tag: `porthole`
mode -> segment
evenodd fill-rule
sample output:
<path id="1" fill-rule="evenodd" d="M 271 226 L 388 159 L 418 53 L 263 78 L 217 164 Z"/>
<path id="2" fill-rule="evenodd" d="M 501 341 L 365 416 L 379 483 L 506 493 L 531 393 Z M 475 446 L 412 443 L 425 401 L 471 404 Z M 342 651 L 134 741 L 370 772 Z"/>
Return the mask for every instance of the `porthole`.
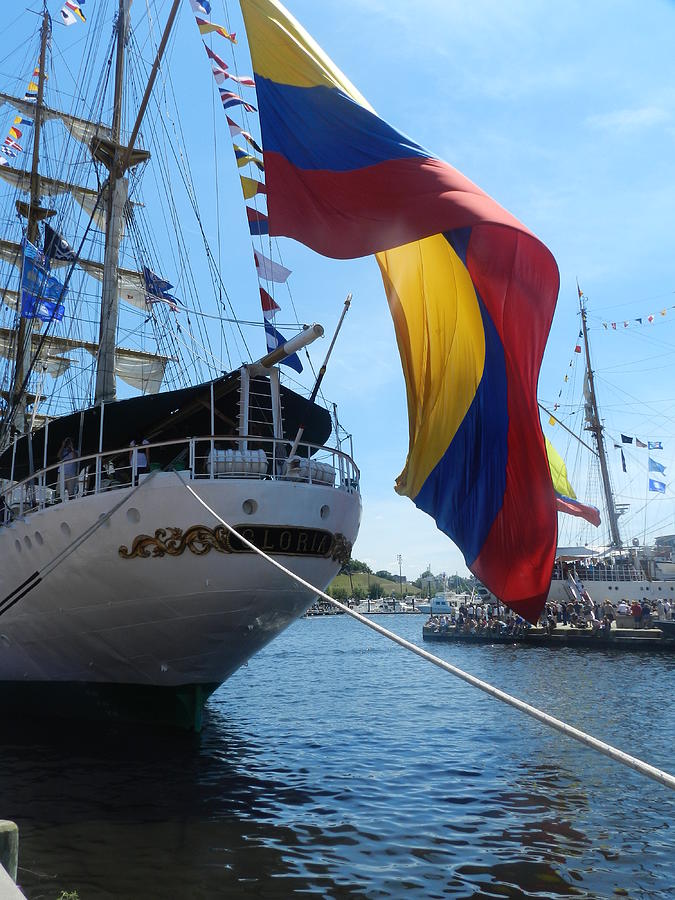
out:
<path id="1" fill-rule="evenodd" d="M 330 513 L 330 507 L 325 504 L 321 507 L 320 512 L 320 516 L 323 520 L 327 519 Z"/>
<path id="2" fill-rule="evenodd" d="M 22 546 L 21 543 L 17 538 L 15 541 L 15 547 L 18 553 L 19 551 L 19 554 L 22 550 Z"/>
<path id="3" fill-rule="evenodd" d="M 246 499 L 242 504 L 242 508 L 245 514 L 249 515 L 253 515 L 258 509 L 258 505 L 256 501 L 252 499 Z"/>
<path id="4" fill-rule="evenodd" d="M 32 548 L 32 542 L 29 536 L 27 534 L 24 538 L 24 542 L 26 546 L 29 550 Z"/>
<path id="5" fill-rule="evenodd" d="M 132 507 L 128 509 L 126 514 L 128 521 L 134 524 L 139 524 L 141 517 L 141 515 L 138 509 Z"/>
<path id="6" fill-rule="evenodd" d="M 69 525 L 67 523 L 63 522 L 62 522 L 60 526 L 61 531 L 65 537 L 70 537 L 71 533 L 71 529 Z"/>
<path id="7" fill-rule="evenodd" d="M 34 536 L 36 542 L 38 546 L 42 546 L 44 544 L 44 540 L 40 532 L 36 531 Z"/>

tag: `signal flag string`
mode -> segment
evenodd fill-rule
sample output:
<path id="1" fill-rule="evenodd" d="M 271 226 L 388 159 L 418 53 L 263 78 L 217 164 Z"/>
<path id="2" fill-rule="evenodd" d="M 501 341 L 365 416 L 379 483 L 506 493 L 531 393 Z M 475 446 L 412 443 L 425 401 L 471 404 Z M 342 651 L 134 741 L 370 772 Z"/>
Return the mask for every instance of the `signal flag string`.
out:
<path id="1" fill-rule="evenodd" d="M 658 782 L 675 791 L 675 776 L 624 752 L 534 707 L 443 660 L 344 605 L 291 571 L 271 557 L 240 534 L 205 502 L 199 495 L 176 471 L 176 476 L 197 501 L 202 506 L 230 533 L 251 550 L 296 582 L 324 599 L 348 615 L 402 647 L 496 699 L 521 711 L 547 726 Z"/>

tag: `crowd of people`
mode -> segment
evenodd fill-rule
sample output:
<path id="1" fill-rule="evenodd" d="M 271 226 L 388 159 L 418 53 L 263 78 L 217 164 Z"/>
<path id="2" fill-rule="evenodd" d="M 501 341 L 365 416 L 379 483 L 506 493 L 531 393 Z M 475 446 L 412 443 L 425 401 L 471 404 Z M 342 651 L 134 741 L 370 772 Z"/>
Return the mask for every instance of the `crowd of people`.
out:
<path id="1" fill-rule="evenodd" d="M 501 635 L 515 637 L 522 636 L 531 626 L 527 621 L 504 606 L 496 603 L 470 602 L 451 609 L 449 614 L 437 615 L 432 614 L 424 625 L 433 631 L 444 632 L 451 630 L 467 634 Z"/>
<path id="2" fill-rule="evenodd" d="M 647 628 L 659 621 L 669 620 L 675 617 L 675 605 L 666 599 L 659 598 L 651 602 L 646 599 L 629 603 L 623 599 L 615 605 L 607 598 L 601 603 L 593 601 L 584 589 L 579 596 L 566 602 L 550 602 L 545 605 L 538 624 L 549 633 L 553 633 L 558 626 L 565 626 L 577 629 L 589 629 L 594 633 L 609 634 L 618 616 L 632 616 L 634 628 Z M 425 624 L 426 628 L 436 632 L 447 632 L 451 630 L 459 633 L 504 636 L 521 636 L 532 626 L 505 606 L 488 603 L 470 603 L 460 605 L 444 615 L 432 614 Z"/>

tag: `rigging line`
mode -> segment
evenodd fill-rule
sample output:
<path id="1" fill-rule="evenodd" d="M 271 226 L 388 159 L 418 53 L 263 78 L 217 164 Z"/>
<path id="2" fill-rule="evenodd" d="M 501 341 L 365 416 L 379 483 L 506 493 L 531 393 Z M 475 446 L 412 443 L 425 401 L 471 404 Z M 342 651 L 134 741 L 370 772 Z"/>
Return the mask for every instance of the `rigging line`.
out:
<path id="1" fill-rule="evenodd" d="M 212 89 L 210 92 L 211 100 L 211 110 L 213 141 L 213 168 L 215 179 L 215 209 L 220 210 L 220 183 L 218 159 L 218 131 L 216 123 L 216 114 L 215 93 Z M 222 263 L 222 239 L 221 216 L 216 215 L 216 235 L 219 267 Z M 224 330 L 221 326 L 220 333 L 220 350 L 221 358 L 223 355 Z M 218 301 L 220 307 L 224 306 L 222 298 L 222 290 L 219 290 Z M 231 367 L 231 361 L 229 355 L 229 350 L 226 346 L 228 357 L 228 363 Z"/>
<path id="2" fill-rule="evenodd" d="M 164 216 L 167 233 L 176 241 L 175 258 L 177 266 L 177 275 L 176 280 L 177 290 L 182 293 L 186 292 L 196 299 L 199 304 L 199 298 L 196 292 L 193 274 L 190 267 L 189 256 L 181 230 L 180 218 L 172 197 L 169 198 L 169 209 L 172 225 L 170 230 L 168 220 Z M 202 361 L 196 358 L 191 358 L 185 363 L 190 365 L 198 376 L 201 377 L 202 369 Z M 202 340 L 211 347 L 210 335 L 204 331 L 200 320 L 198 326 Z M 164 182 L 167 183 L 169 179 L 169 170 L 167 166 Z M 166 318 L 171 318 L 167 313 Z"/>
<path id="3" fill-rule="evenodd" d="M 297 575 L 268 555 L 238 532 L 206 503 L 179 473 L 174 473 L 183 485 L 208 512 L 234 536 L 252 551 L 313 594 L 317 594 L 351 617 L 407 650 L 498 700 L 530 716 L 545 725 L 561 733 L 658 782 L 675 791 L 675 776 L 624 752 L 558 719 L 439 658 L 344 605 Z"/>
<path id="4" fill-rule="evenodd" d="M 101 200 L 104 188 L 100 188 L 87 225 L 79 246 L 76 252 L 76 259 L 72 262 L 67 274 L 64 279 L 60 295 L 57 302 L 60 302 L 65 297 L 68 285 L 76 264 L 79 260 L 86 238 Z M 35 353 L 31 360 L 17 396 L 23 396 L 27 389 L 30 377 L 39 358 L 50 330 L 50 326 L 56 321 L 52 318 L 46 325 Z M 11 428 L 17 413 L 18 405 L 13 403 L 6 419 L 2 424 L 3 432 Z"/>
<path id="5" fill-rule="evenodd" d="M 221 372 L 228 370 L 223 368 L 223 360 L 219 360 L 213 353 L 202 345 L 194 336 L 186 326 L 179 326 L 179 331 L 176 333 L 169 323 L 166 328 L 171 332 L 175 339 L 181 343 L 191 352 L 190 347 L 180 339 L 179 334 L 185 331 L 196 346 L 200 348 L 203 352 L 212 358 L 217 365 L 216 369 Z M 204 358 L 203 360 L 208 367 L 209 365 L 208 361 Z"/>
<path id="6" fill-rule="evenodd" d="M 172 226 L 171 230 L 165 214 L 165 225 L 168 233 L 176 243 L 176 256 L 179 263 L 179 269 L 176 281 L 179 291 L 182 282 L 184 287 L 195 299 L 199 305 L 199 294 L 196 289 L 194 276 L 189 262 L 190 257 L 182 231 L 181 220 L 173 195 L 169 192 L 168 197 L 168 208 Z M 200 320 L 198 324 L 201 339 L 211 351 L 211 338 L 208 330 L 204 329 Z M 168 160 L 158 156 L 165 170 L 164 184 L 170 183 Z M 201 360 L 192 359 L 191 364 L 195 372 L 201 378 Z M 155 138 L 155 143 L 158 149 L 161 145 L 158 139 L 157 130 L 154 121 L 150 121 L 149 125 Z"/>
<path id="7" fill-rule="evenodd" d="M 221 292 L 224 287 L 220 272 L 220 268 L 213 260 L 213 256 L 203 231 L 201 220 L 198 215 L 195 201 L 191 198 L 194 210 L 203 238 L 205 244 L 205 248 L 213 266 L 213 270 L 217 276 L 218 287 Z M 239 328 L 239 334 L 249 358 L 253 360 L 253 356 L 248 346 L 242 331 Z M 235 72 L 238 71 L 236 65 L 236 58 L 234 45 L 230 44 L 230 50 L 235 68 Z M 224 292 L 231 310 L 232 315 L 236 317 L 236 314 L 226 290 Z M 186 169 L 190 177 L 191 187 L 192 185 L 192 179 L 189 160 L 189 157 L 186 161 Z M 183 139 L 182 126 L 181 127 L 181 139 Z M 229 359 L 229 348 L 226 347 Z M 247 125 L 247 120 L 245 115 L 245 121 Z M 215 96 L 212 90 L 212 97 Z M 252 240 L 252 244 L 256 247 Z"/>
<path id="8" fill-rule="evenodd" d="M 168 108 L 165 95 L 164 104 L 164 114 L 173 127 L 174 131 L 174 136 L 169 136 L 164 116 L 160 115 L 160 122 L 167 138 L 165 145 L 171 148 L 174 156 L 174 160 L 180 173 L 189 199 L 194 211 L 197 212 L 196 194 L 192 176 L 189 156 L 184 154 L 185 140 L 180 116 L 173 116 Z M 164 83 L 165 93 L 169 87 L 175 110 L 178 110 L 171 67 L 167 65 L 166 72 L 166 79 Z M 173 147 L 175 143 L 175 132 L 180 135 L 180 155 L 177 157 Z M 225 295 L 230 303 L 229 296 L 221 281 L 220 290 Z M 195 291 L 199 302 L 199 293 L 196 289 L 192 272 L 190 273 Z M 184 247 L 187 256 L 187 249 Z"/>
<path id="9" fill-rule="evenodd" d="M 596 456 L 598 456 L 598 452 L 580 438 L 557 417 L 539 402 L 538 403 L 538 407 L 549 416 L 554 419 L 557 424 L 558 424 L 581 444 Z"/>
<path id="10" fill-rule="evenodd" d="M 655 301 L 666 297 L 671 298 L 675 291 L 668 291 L 670 292 L 636 300 L 628 301 L 622 304 L 612 304 L 611 306 L 599 307 L 594 307 L 594 318 L 598 319 L 595 313 L 613 309 L 621 308 L 629 305 L 646 303 Z M 600 318 L 598 321 L 602 321 Z"/>
<path id="11" fill-rule="evenodd" d="M 11 31 L 16 24 L 22 19 L 25 14 L 23 10 L 12 20 L 6 23 L 0 31 L 0 34 L 4 34 Z M 19 49 L 23 45 L 18 45 L 13 48 L 8 55 L 0 60 L 0 64 L 5 62 L 11 55 Z M 24 42 L 32 41 L 34 35 L 30 35 Z"/>
<path id="12" fill-rule="evenodd" d="M 644 401 L 640 401 L 633 395 L 623 389 L 612 384 L 601 377 L 599 381 L 605 384 L 605 386 L 619 394 L 629 398 L 634 403 L 639 404 L 644 409 L 651 410 L 652 414 L 658 417 L 660 421 L 664 421 L 671 424 L 675 423 L 675 417 L 668 416 L 651 406 L 651 403 L 645 403 Z"/>
<path id="13" fill-rule="evenodd" d="M 230 323 L 235 323 L 240 325 L 260 328 L 264 328 L 266 322 L 258 320 L 246 320 L 239 318 L 231 318 L 214 314 L 205 313 L 199 310 L 194 309 L 181 304 L 177 312 L 186 312 L 199 317 L 208 318 Z M 276 327 L 293 329 L 299 328 L 303 331 L 307 324 L 299 324 L 295 322 L 287 322 L 275 323 Z"/>
<path id="14" fill-rule="evenodd" d="M 166 338 L 166 324 L 161 322 L 157 316 L 155 311 L 150 306 L 144 311 L 133 309 L 133 315 L 137 312 L 142 316 L 142 320 L 137 327 L 142 329 L 149 317 L 152 322 L 152 329 L 154 338 L 159 352 L 165 352 L 168 357 L 172 355 L 172 349 L 169 345 Z M 138 221 L 135 216 L 130 224 L 130 234 L 135 246 L 137 259 L 144 263 L 152 261 L 154 267 L 157 268 L 153 260 L 152 255 L 148 252 L 141 235 Z"/>

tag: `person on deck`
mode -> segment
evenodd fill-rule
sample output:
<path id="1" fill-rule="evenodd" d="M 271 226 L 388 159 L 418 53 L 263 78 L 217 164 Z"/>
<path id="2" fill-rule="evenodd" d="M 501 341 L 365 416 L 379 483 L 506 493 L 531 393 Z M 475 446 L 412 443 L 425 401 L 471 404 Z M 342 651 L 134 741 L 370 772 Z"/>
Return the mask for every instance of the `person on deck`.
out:
<path id="1" fill-rule="evenodd" d="M 146 438 L 139 442 L 133 439 L 129 445 L 133 448 L 139 446 L 139 449 L 130 451 L 129 457 L 131 466 L 133 471 L 134 452 L 136 455 L 136 470 L 138 475 L 147 473 L 149 466 L 149 458 L 150 454 L 148 448 L 149 442 Z"/>
<path id="2" fill-rule="evenodd" d="M 66 437 L 62 443 L 58 453 L 58 457 L 63 463 L 61 468 L 62 476 L 62 485 L 63 499 L 68 499 L 75 496 L 77 491 L 78 465 L 74 461 L 77 456 L 71 437 Z"/>

